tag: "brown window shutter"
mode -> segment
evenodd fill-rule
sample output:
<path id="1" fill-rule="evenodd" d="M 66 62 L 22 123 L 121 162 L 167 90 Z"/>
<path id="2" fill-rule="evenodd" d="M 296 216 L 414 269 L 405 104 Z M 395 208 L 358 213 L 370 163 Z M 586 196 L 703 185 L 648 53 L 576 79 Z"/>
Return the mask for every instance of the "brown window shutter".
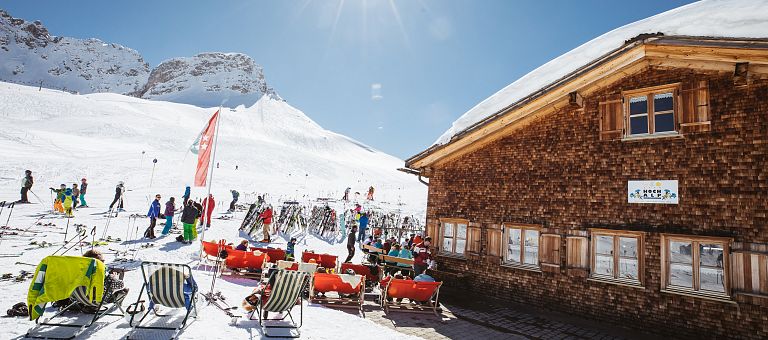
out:
<path id="1" fill-rule="evenodd" d="M 542 270 L 555 272 L 559 272 L 560 264 L 560 244 L 561 236 L 557 234 L 541 234 L 541 245 L 539 254 Z"/>
<path id="2" fill-rule="evenodd" d="M 620 94 L 613 94 L 602 98 L 598 104 L 598 110 L 600 118 L 600 140 L 608 140 L 621 139 L 624 134 L 624 119 L 622 98 Z"/>
<path id="3" fill-rule="evenodd" d="M 567 264 L 567 268 L 572 269 L 581 269 L 588 270 L 590 266 L 589 257 L 589 238 L 582 236 L 567 236 L 566 241 L 567 254 L 566 258 Z"/>
<path id="4" fill-rule="evenodd" d="M 731 254 L 731 267 L 732 279 L 731 286 L 734 291 L 747 292 L 751 292 L 752 289 L 751 284 L 751 278 L 750 257 L 748 253 L 740 252 L 735 252 Z"/>
<path id="5" fill-rule="evenodd" d="M 442 243 L 439 237 L 440 222 L 437 220 L 433 220 L 428 223 L 426 232 L 428 232 L 426 236 L 430 236 L 432 239 L 431 246 L 435 251 L 439 250 L 439 246 L 443 244 Z"/>
<path id="6" fill-rule="evenodd" d="M 679 116 L 680 130 L 681 133 L 701 132 L 710 131 L 709 96 L 708 85 L 706 80 L 698 80 L 683 83 L 682 88 L 678 96 L 680 117 Z"/>
<path id="7" fill-rule="evenodd" d="M 487 234 L 487 255 L 494 257 L 502 257 L 502 247 L 501 243 L 503 234 L 501 229 L 499 225 L 489 225 L 486 230 Z"/>
<path id="8" fill-rule="evenodd" d="M 481 251 L 481 227 L 480 223 L 470 222 L 468 226 L 467 233 L 467 246 L 466 253 L 474 255 L 479 255 Z"/>

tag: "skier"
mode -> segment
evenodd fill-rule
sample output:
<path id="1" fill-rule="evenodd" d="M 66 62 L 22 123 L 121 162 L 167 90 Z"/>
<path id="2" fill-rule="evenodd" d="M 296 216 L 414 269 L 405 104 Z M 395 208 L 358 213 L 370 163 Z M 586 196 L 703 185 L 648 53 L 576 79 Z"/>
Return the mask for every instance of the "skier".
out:
<path id="1" fill-rule="evenodd" d="M 367 200 L 369 200 L 373 201 L 374 187 L 370 185 L 367 196 Z"/>
<path id="2" fill-rule="evenodd" d="M 363 242 L 365 240 L 366 230 L 368 226 L 369 220 L 368 214 L 366 213 L 361 213 L 359 220 L 359 226 L 360 224 L 359 230 L 360 230 L 359 234 L 358 239 L 359 242 Z"/>
<path id="3" fill-rule="evenodd" d="M 272 222 L 273 212 L 271 206 L 267 206 L 266 210 L 258 216 L 263 220 L 263 239 L 259 242 L 263 242 L 270 243 L 270 226 Z"/>
<path id="4" fill-rule="evenodd" d="M 173 218 L 175 211 L 175 198 L 171 197 L 167 203 L 166 201 L 164 215 L 165 215 L 166 221 L 165 225 L 162 231 L 162 235 L 167 235 L 170 231 L 173 225 Z"/>
<path id="5" fill-rule="evenodd" d="M 65 184 L 61 184 L 59 189 L 55 189 L 51 186 L 50 190 L 56 193 L 56 198 L 54 202 L 54 210 L 61 213 L 64 213 L 64 209 L 62 204 L 63 200 L 63 196 L 66 190 L 66 186 Z"/>
<path id="6" fill-rule="evenodd" d="M 85 196 L 88 184 L 86 178 L 82 178 L 81 180 L 80 191 L 80 198 L 79 196 L 80 202 L 80 206 L 83 207 L 88 207 L 87 202 L 86 204 Z"/>
<path id="7" fill-rule="evenodd" d="M 73 183 L 72 189 L 73 205 L 73 209 L 76 209 L 78 205 L 79 202 L 78 201 L 80 194 L 80 190 L 78 189 L 78 185 L 77 183 Z"/>
<path id="8" fill-rule="evenodd" d="M 184 207 L 182 212 L 181 221 L 184 229 L 183 234 L 184 243 L 191 243 L 194 238 L 193 236 L 193 232 L 196 228 L 196 220 L 199 212 L 198 211 L 193 200 L 187 200 L 187 203 Z"/>
<path id="9" fill-rule="evenodd" d="M 295 246 L 298 240 L 294 237 L 290 239 L 291 240 L 287 243 L 286 250 L 286 260 L 289 261 L 293 261 L 295 256 Z"/>
<path id="10" fill-rule="evenodd" d="M 203 214 L 203 205 L 201 204 L 199 198 L 198 201 L 193 201 L 191 199 L 188 201 L 192 201 L 195 208 L 196 209 L 196 213 L 194 221 L 194 226 L 191 230 L 192 236 L 192 240 L 195 240 L 197 237 L 197 226 Z"/>
<path id="11" fill-rule="evenodd" d="M 146 238 L 153 239 L 157 237 L 154 234 L 154 229 L 156 225 L 157 218 L 159 217 L 161 207 L 160 203 L 161 195 L 157 194 L 154 201 L 152 202 L 148 211 L 147 215 L 150 219 L 150 225 L 144 233 L 144 237 Z"/>
<path id="12" fill-rule="evenodd" d="M 357 227 L 353 225 L 350 232 L 348 236 L 347 244 L 348 256 L 344 262 L 346 263 L 350 263 L 354 255 L 355 251 L 355 247 L 356 235 Z"/>
<path id="13" fill-rule="evenodd" d="M 234 212 L 235 210 L 235 204 L 237 203 L 240 193 L 235 190 L 231 190 L 232 197 L 233 199 L 229 207 L 229 212 Z"/>
<path id="14" fill-rule="evenodd" d="M 123 197 L 125 189 L 123 181 L 119 181 L 115 189 L 115 195 L 113 200 L 109 207 L 109 209 L 111 212 L 115 204 L 119 202 L 118 207 L 118 211 L 124 211 L 123 201 Z"/>
<path id="15" fill-rule="evenodd" d="M 347 187 L 344 192 L 343 200 L 346 201 L 350 200 L 349 199 L 349 195 L 351 188 L 349 187 Z"/>
<path id="16" fill-rule="evenodd" d="M 73 203 L 74 199 L 73 192 L 71 188 L 65 188 L 63 195 L 62 193 L 61 203 L 64 211 L 66 215 L 66 217 L 73 217 Z"/>
<path id="17" fill-rule="evenodd" d="M 31 189 L 34 183 L 31 170 L 26 170 L 25 173 L 25 177 L 22 179 L 21 196 L 20 200 L 17 202 L 22 203 L 30 203 L 28 199 L 28 193 Z"/>
<path id="18" fill-rule="evenodd" d="M 203 210 L 202 208 L 203 215 L 201 221 L 201 225 L 205 224 L 205 227 L 208 228 L 211 226 L 211 216 L 215 206 L 215 201 L 213 195 L 209 193 L 209 197 L 203 200 Z"/>
<path id="19" fill-rule="evenodd" d="M 183 199 L 183 203 L 182 203 L 185 207 L 187 204 L 187 202 L 190 198 L 191 193 L 191 189 L 190 186 L 186 186 L 185 191 L 182 197 Z"/>

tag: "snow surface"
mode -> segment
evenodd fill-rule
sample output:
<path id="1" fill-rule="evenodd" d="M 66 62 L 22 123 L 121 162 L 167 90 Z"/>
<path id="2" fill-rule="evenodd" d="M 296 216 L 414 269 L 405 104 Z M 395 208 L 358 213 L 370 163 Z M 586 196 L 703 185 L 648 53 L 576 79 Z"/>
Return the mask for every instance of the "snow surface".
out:
<path id="1" fill-rule="evenodd" d="M 99 213 L 105 211 L 113 196 L 115 183 L 122 179 L 126 184 L 126 212 L 110 222 L 108 235 L 127 240 L 144 231 L 149 222 L 145 217 L 129 225 L 128 213 L 146 214 L 150 200 L 158 193 L 163 195 L 162 204 L 172 195 L 179 199 L 185 186 L 192 182 L 196 157 L 186 151 L 215 109 L 141 99 L 115 94 L 74 95 L 63 92 L 0 82 L 0 147 L 3 151 L 3 165 L 0 169 L 0 201 L 16 201 L 24 169 L 34 171 L 35 185 L 29 199 L 37 204 L 16 206 L 8 226 L 41 231 L 34 239 L 62 243 L 64 230 L 35 226 L 36 214 L 50 210 L 52 200 L 48 187 L 76 183 L 83 177 L 89 178 L 87 200 L 91 208 L 80 208 L 70 222 L 70 234 L 75 223 L 97 227 L 97 238 L 101 236 L 108 220 Z M 220 168 L 214 168 L 213 194 L 218 199 L 214 218 L 224 212 L 231 198 L 229 189 L 241 191 L 241 203 L 249 203 L 259 194 L 267 193 L 268 201 L 277 207 L 282 200 L 291 199 L 307 202 L 317 197 L 340 198 L 347 185 L 364 194 L 370 184 L 376 188 L 375 203 L 362 201 L 364 209 L 378 207 L 416 215 L 423 221 L 427 189 L 412 176 L 396 171 L 403 161 L 348 138 L 323 129 L 300 111 L 281 101 L 264 96 L 251 108 L 224 109 L 217 153 Z M 377 325 L 352 313 L 309 304 L 304 311 L 303 339 L 335 339 L 362 334 L 371 339 L 409 338 L 404 335 Z M 235 327 L 229 324 L 230 318 L 214 307 L 201 302 L 199 306 L 200 316 L 181 335 L 181 339 L 261 338 L 256 321 L 240 320 Z M 101 249 L 139 249 L 137 259 L 196 264 L 200 244 L 182 245 L 173 239 L 177 234 L 155 240 L 155 247 L 144 249 L 137 243 L 114 243 Z M 0 257 L 0 273 L 16 273 L 34 268 L 17 262 L 36 264 L 56 247 L 24 250 L 22 257 Z M 124 319 L 108 317 L 95 325 L 83 338 L 106 339 L 124 338 L 131 330 Z M 217 281 L 216 287 L 236 306 L 255 286 L 252 280 L 225 277 Z M 238 211 L 233 220 L 216 220 L 205 236 L 207 240 L 224 238 L 234 242 L 244 235 L 237 230 L 244 214 Z M 306 249 L 346 256 L 345 244 L 339 240 L 331 242 L 311 236 L 299 236 L 298 253 Z M 28 280 L 22 283 L 0 282 L 4 292 L 0 298 L 2 311 L 27 298 Z M 1 339 L 18 338 L 34 324 L 22 318 L 0 318 Z M 30 247 L 28 237 L 4 235 L 0 240 L 0 254 L 16 253 Z M 131 290 L 126 301 L 135 302 L 141 285 L 140 270 L 126 273 L 126 284 Z M 203 292 L 210 291 L 211 275 L 201 268 L 193 273 Z M 168 337 L 168 332 L 143 330 L 132 335 L 139 339 Z M 40 222 L 53 222 L 60 228 L 66 228 L 66 219 L 45 217 Z M 285 248 L 286 236 L 276 238 L 272 246 Z M 193 188 L 192 198 L 205 196 L 205 188 Z M 337 209 L 349 208 L 351 204 L 331 203 Z M 8 209 L 0 215 L 0 225 L 5 225 Z M 148 323 L 163 323 L 162 319 L 149 318 Z M 153 173 L 152 158 L 159 159 Z M 354 261 L 359 263 L 362 253 L 358 251 Z M 67 254 L 80 254 L 80 248 Z M 108 254 L 107 263 L 115 257 Z"/>
<path id="2" fill-rule="evenodd" d="M 476 105 L 452 123 L 451 127 L 436 140 L 435 145 L 447 144 L 452 137 L 488 117 L 496 113 L 607 53 L 623 45 L 625 41 L 644 33 L 655 33 L 659 32 L 669 35 L 744 38 L 768 38 L 768 0 L 705 0 L 680 7 L 618 28 L 600 36 L 550 61 L 527 74 Z"/>

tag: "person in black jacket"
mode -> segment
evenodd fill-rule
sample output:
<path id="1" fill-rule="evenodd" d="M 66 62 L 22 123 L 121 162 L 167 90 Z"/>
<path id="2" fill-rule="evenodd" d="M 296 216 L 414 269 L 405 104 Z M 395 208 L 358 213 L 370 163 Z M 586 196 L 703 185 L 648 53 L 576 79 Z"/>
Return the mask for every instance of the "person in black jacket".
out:
<path id="1" fill-rule="evenodd" d="M 30 203 L 28 199 L 28 193 L 31 189 L 34 183 L 31 170 L 26 170 L 25 172 L 25 176 L 22 181 L 21 193 L 21 197 L 19 201 L 21 203 Z"/>
<path id="2" fill-rule="evenodd" d="M 195 205 L 193 200 L 188 200 L 186 205 L 183 209 L 181 219 L 183 226 L 184 231 L 183 232 L 184 243 L 191 243 L 193 239 L 193 231 L 196 227 L 196 220 L 198 215 L 198 211 Z"/>
<path id="3" fill-rule="evenodd" d="M 355 246 L 356 238 L 357 226 L 353 225 L 351 230 L 348 236 L 347 247 L 348 252 L 348 256 L 344 262 L 347 263 L 351 262 L 355 252 Z"/>
<path id="4" fill-rule="evenodd" d="M 122 211 L 124 209 L 123 204 L 123 195 L 125 190 L 124 186 L 124 182 L 120 181 L 116 187 L 115 191 L 115 195 L 113 200 L 109 207 L 109 210 L 112 210 L 114 205 L 119 202 L 118 206 L 118 210 Z"/>

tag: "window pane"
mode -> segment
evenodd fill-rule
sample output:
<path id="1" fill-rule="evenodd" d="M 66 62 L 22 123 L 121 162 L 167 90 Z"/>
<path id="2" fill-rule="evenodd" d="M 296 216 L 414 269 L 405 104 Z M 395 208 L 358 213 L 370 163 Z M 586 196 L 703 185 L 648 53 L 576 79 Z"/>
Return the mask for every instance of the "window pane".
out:
<path id="1" fill-rule="evenodd" d="M 509 229 L 508 252 L 508 261 L 520 262 L 521 252 L 521 229 Z"/>
<path id="2" fill-rule="evenodd" d="M 691 246 L 692 248 L 691 242 L 687 242 L 671 241 L 669 250 L 670 254 L 670 262 L 677 263 L 688 264 L 692 264 Z"/>
<path id="3" fill-rule="evenodd" d="M 467 238 L 467 225 L 465 224 L 458 224 L 457 229 L 457 239 L 461 239 L 466 240 Z"/>
<path id="4" fill-rule="evenodd" d="M 538 265 L 538 254 L 539 236 L 539 232 L 535 230 L 525 230 L 525 252 L 524 263 L 529 264 Z"/>
<path id="5" fill-rule="evenodd" d="M 466 245 L 466 240 L 462 239 L 457 239 L 456 242 L 456 248 L 455 253 L 459 254 L 463 254 L 465 253 Z"/>
<path id="6" fill-rule="evenodd" d="M 636 117 L 630 117 L 630 134 L 643 134 L 648 133 L 648 116 L 638 116 Z"/>
<path id="7" fill-rule="evenodd" d="M 620 256 L 624 257 L 637 258 L 637 239 L 628 237 L 620 237 L 619 241 L 620 243 Z"/>
<path id="8" fill-rule="evenodd" d="M 720 244 L 699 244 L 700 253 L 699 255 L 700 259 L 700 263 L 702 266 L 715 267 L 723 268 L 723 246 Z"/>
<path id="9" fill-rule="evenodd" d="M 669 111 L 673 110 L 673 96 L 671 92 L 666 93 L 654 94 L 654 111 L 656 112 Z"/>
<path id="10" fill-rule="evenodd" d="M 442 251 L 448 252 L 452 252 L 453 250 L 453 239 L 451 238 L 446 237 L 444 238 L 443 239 L 443 246 Z"/>
<path id="11" fill-rule="evenodd" d="M 629 106 L 630 110 L 630 115 L 634 115 L 638 114 L 647 113 L 648 109 L 647 96 L 642 96 L 638 97 L 631 97 Z"/>
<path id="12" fill-rule="evenodd" d="M 443 226 L 443 236 L 446 237 L 453 237 L 454 233 L 454 224 L 452 223 L 445 223 Z"/>
<path id="13" fill-rule="evenodd" d="M 724 283 L 724 279 L 723 268 L 700 267 L 700 286 L 701 290 L 704 290 L 718 292 L 725 292 Z"/>
<path id="14" fill-rule="evenodd" d="M 623 257 L 619 259 L 619 277 L 621 278 L 632 279 L 637 280 L 639 276 L 638 275 L 638 259 L 634 258 L 623 258 Z"/>
<path id="15" fill-rule="evenodd" d="M 613 256 L 609 255 L 608 256 L 604 255 L 595 255 L 595 267 L 594 274 L 599 275 L 604 275 L 613 277 Z"/>
<path id="16" fill-rule="evenodd" d="M 654 117 L 654 125 L 656 133 L 660 132 L 664 132 L 675 131 L 674 124 L 674 116 L 671 112 L 667 114 L 656 114 Z"/>
<path id="17" fill-rule="evenodd" d="M 613 236 L 607 236 L 601 235 L 596 237 L 596 254 L 613 255 Z"/>
<path id="18" fill-rule="evenodd" d="M 691 288 L 693 287 L 693 278 L 692 267 L 691 265 L 671 263 L 670 266 L 670 281 L 669 279 L 670 285 Z"/>

